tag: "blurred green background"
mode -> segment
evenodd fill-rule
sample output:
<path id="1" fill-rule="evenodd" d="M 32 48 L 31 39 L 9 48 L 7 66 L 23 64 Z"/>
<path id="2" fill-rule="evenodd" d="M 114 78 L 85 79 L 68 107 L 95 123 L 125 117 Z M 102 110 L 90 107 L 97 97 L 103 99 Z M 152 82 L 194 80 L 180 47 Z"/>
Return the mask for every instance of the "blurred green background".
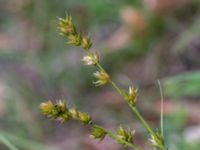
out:
<path id="1" fill-rule="evenodd" d="M 94 68 L 86 67 L 82 65 L 80 60 L 84 54 L 82 50 L 66 45 L 66 39 L 58 35 L 56 16 L 65 17 L 66 12 L 71 14 L 76 25 L 80 32 L 91 37 L 94 42 L 93 49 L 99 52 L 104 67 L 121 86 L 125 88 L 132 84 L 139 88 L 139 94 L 138 106 L 144 116 L 154 128 L 159 127 L 160 101 L 160 95 L 157 80 L 161 80 L 164 96 L 164 127 L 166 140 L 170 150 L 199 150 L 200 144 L 200 59 L 200 0 L 195 0 L 83 0 L 0 0 L 0 150 L 14 149 L 25 150 L 103 150 L 107 149 L 122 150 L 126 149 L 107 137 L 101 144 L 89 138 L 90 129 L 71 121 L 66 124 L 50 121 L 41 115 L 39 105 L 42 101 L 65 99 L 70 106 L 76 105 L 79 109 L 91 113 L 96 122 L 112 130 L 120 124 L 136 129 L 135 143 L 144 148 L 149 146 L 148 135 L 119 95 L 109 86 L 96 88 L 92 85 Z"/>

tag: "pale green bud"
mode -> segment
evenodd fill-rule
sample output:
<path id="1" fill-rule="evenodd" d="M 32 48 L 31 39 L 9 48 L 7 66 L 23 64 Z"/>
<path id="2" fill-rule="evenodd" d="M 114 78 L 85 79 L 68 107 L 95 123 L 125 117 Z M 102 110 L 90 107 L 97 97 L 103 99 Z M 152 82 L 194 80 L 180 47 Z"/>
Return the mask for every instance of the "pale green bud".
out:
<path id="1" fill-rule="evenodd" d="M 100 141 L 104 139 L 107 134 L 107 132 L 105 131 L 106 130 L 98 126 L 94 126 L 92 129 L 91 137 L 95 139 L 101 140 Z"/>
<path id="2" fill-rule="evenodd" d="M 86 56 L 84 56 L 82 60 L 85 65 L 95 65 L 99 62 L 99 58 L 97 54 L 95 53 L 91 53 L 90 55 Z"/>
<path id="3" fill-rule="evenodd" d="M 78 112 L 79 116 L 79 119 L 82 123 L 87 124 L 91 124 L 92 123 L 92 119 L 90 115 L 88 113 L 84 112 Z"/>
<path id="4" fill-rule="evenodd" d="M 58 18 L 58 28 L 60 31 L 60 35 L 68 36 L 68 35 L 72 34 L 76 34 L 76 30 L 74 24 L 73 24 L 71 16 L 67 15 L 66 18 L 67 19 Z"/>
<path id="5" fill-rule="evenodd" d="M 81 45 L 81 41 L 82 39 L 80 34 L 72 34 L 68 36 L 68 40 L 70 40 L 66 43 L 68 44 L 71 44 L 76 46 L 80 46 Z"/>
<path id="6" fill-rule="evenodd" d="M 82 39 L 82 40 L 81 44 L 82 48 L 87 50 L 90 49 L 91 45 L 92 47 L 92 42 L 90 38 L 86 37 L 85 37 L 83 38 Z"/>
<path id="7" fill-rule="evenodd" d="M 118 138 L 122 139 L 130 143 L 134 142 L 133 141 L 133 136 L 135 132 L 136 131 L 131 131 L 124 128 L 120 126 L 116 131 L 117 133 Z"/>
<path id="8" fill-rule="evenodd" d="M 133 105 L 134 107 L 136 105 L 138 93 L 138 90 L 132 86 L 129 87 L 129 92 L 125 94 L 125 98 L 129 104 Z"/>
<path id="9" fill-rule="evenodd" d="M 97 71 L 93 74 L 98 80 L 93 83 L 97 86 L 100 86 L 105 84 L 109 82 L 110 80 L 110 78 L 108 74 L 104 71 Z"/>

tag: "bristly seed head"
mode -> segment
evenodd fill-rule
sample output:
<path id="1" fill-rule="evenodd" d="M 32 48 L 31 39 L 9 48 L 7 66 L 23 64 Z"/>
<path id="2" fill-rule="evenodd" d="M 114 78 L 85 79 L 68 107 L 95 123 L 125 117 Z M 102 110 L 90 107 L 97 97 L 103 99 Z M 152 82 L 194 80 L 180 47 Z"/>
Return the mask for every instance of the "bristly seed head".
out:
<path id="1" fill-rule="evenodd" d="M 155 135 L 151 135 L 151 138 L 148 140 L 151 142 L 152 146 L 159 148 L 161 145 L 165 146 L 164 138 L 158 130 Z"/>
<path id="2" fill-rule="evenodd" d="M 109 82 L 110 80 L 110 78 L 108 74 L 104 71 L 96 71 L 94 74 L 94 75 L 98 80 L 93 83 L 97 86 L 100 86 L 105 84 Z"/>
<path id="3" fill-rule="evenodd" d="M 134 130 L 132 131 L 124 128 L 124 127 L 121 126 L 116 130 L 118 138 L 125 140 L 126 142 L 133 143 L 133 136 L 135 132 Z"/>
<path id="4" fill-rule="evenodd" d="M 40 104 L 40 108 L 43 114 L 47 115 L 52 114 L 52 112 L 54 108 L 54 107 L 53 103 L 49 100 L 50 101 L 46 102 Z"/>
<path id="5" fill-rule="evenodd" d="M 88 50 L 89 50 L 92 45 L 92 42 L 90 38 L 88 37 L 83 37 L 82 40 L 81 45 L 83 49 Z"/>
<path id="6" fill-rule="evenodd" d="M 69 44 L 76 46 L 80 46 L 81 44 L 81 42 L 82 38 L 80 34 L 72 34 L 68 36 L 68 40 L 70 40 L 66 43 Z"/>
<path id="7" fill-rule="evenodd" d="M 70 119 L 70 115 L 68 114 L 68 110 L 66 106 L 66 103 L 65 102 L 60 100 L 61 101 L 59 101 L 55 104 L 54 104 L 50 101 L 49 101 L 45 103 L 41 103 L 40 108 L 43 114 L 48 116 L 49 118 L 59 120 L 62 122 L 66 121 Z"/>
<path id="8" fill-rule="evenodd" d="M 134 107 L 136 105 L 138 94 L 138 90 L 132 86 L 129 87 L 129 92 L 125 92 L 125 98 L 129 104 L 133 105 Z"/>
<path id="9" fill-rule="evenodd" d="M 97 65 L 95 64 L 99 63 L 99 58 L 97 54 L 95 53 L 91 53 L 90 55 L 86 56 L 84 56 L 82 60 L 85 65 Z"/>
<path id="10" fill-rule="evenodd" d="M 47 103 L 42 103 L 40 104 L 40 108 L 43 114 L 52 119 L 58 120 L 62 122 L 67 121 L 70 119 L 72 119 L 80 121 L 85 124 L 90 124 L 92 123 L 92 119 L 90 115 L 89 114 L 85 112 L 81 112 L 76 109 L 75 107 L 70 109 L 68 109 L 65 102 L 60 100 L 56 103 L 55 104 L 50 101 L 46 102 Z"/>
<path id="11" fill-rule="evenodd" d="M 90 115 L 88 113 L 84 112 L 78 112 L 79 116 L 79 119 L 82 123 L 87 124 L 91 124 L 92 123 L 92 119 Z"/>
<path id="12" fill-rule="evenodd" d="M 101 127 L 95 125 L 94 127 L 93 125 L 91 136 L 92 138 L 97 139 L 101 141 L 104 139 L 107 134 L 107 132 L 105 131 L 106 130 Z"/>
<path id="13" fill-rule="evenodd" d="M 72 21 L 72 19 L 70 15 L 68 15 L 67 14 L 66 19 L 60 18 L 58 18 L 58 28 L 60 32 L 60 35 L 67 36 L 71 34 L 76 34 L 76 30 L 74 25 Z"/>
<path id="14" fill-rule="evenodd" d="M 77 107 L 72 107 L 74 108 L 69 109 L 69 113 L 73 119 L 78 120 L 79 120 L 79 113 L 77 109 L 75 108 Z"/>

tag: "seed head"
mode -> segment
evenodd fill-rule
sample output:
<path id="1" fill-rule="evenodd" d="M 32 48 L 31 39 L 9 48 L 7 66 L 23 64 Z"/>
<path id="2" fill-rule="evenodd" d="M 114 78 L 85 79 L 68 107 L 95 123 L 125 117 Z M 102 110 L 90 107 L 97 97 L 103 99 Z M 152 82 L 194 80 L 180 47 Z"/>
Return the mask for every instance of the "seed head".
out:
<path id="1" fill-rule="evenodd" d="M 76 46 L 80 46 L 81 45 L 81 41 L 82 39 L 80 34 L 72 34 L 68 36 L 68 40 L 70 40 L 66 43 L 68 44 Z"/>
<path id="2" fill-rule="evenodd" d="M 118 138 L 122 139 L 130 143 L 134 142 L 133 141 L 133 136 L 135 132 L 136 131 L 131 131 L 122 127 L 121 125 L 116 131 L 117 133 Z"/>
<path id="3" fill-rule="evenodd" d="M 132 86 L 129 87 L 129 91 L 125 96 L 125 97 L 129 104 L 133 105 L 134 106 L 135 106 L 137 99 L 138 94 L 138 90 Z"/>
<path id="4" fill-rule="evenodd" d="M 70 115 L 68 114 L 68 110 L 66 106 L 66 103 L 63 101 L 58 101 L 58 102 L 54 104 L 50 101 L 49 101 L 45 103 L 41 103 L 40 108 L 43 114 L 52 119 L 54 119 L 58 120 L 62 122 L 66 121 L 70 119 Z"/>
<path id="5" fill-rule="evenodd" d="M 98 126 L 94 126 L 92 129 L 91 137 L 95 139 L 97 139 L 101 141 L 104 139 L 107 134 L 107 132 L 105 131 L 106 130 Z"/>
<path id="6" fill-rule="evenodd" d="M 90 38 L 86 37 L 84 37 L 83 39 L 82 37 L 81 45 L 83 49 L 88 50 L 89 50 L 92 45 L 92 42 Z"/>
<path id="7" fill-rule="evenodd" d="M 164 138 L 160 133 L 161 132 L 156 132 L 156 134 L 155 135 L 151 135 L 151 138 L 149 140 L 153 146 L 159 148 L 161 144 L 162 145 L 165 145 Z"/>
<path id="8" fill-rule="evenodd" d="M 59 18 L 58 19 L 58 28 L 60 32 L 60 35 L 67 36 L 71 34 L 75 34 L 76 32 L 76 30 L 74 24 L 73 24 L 71 16 L 67 15 L 66 18 L 67 19 Z"/>
<path id="9" fill-rule="evenodd" d="M 98 80 L 93 83 L 97 86 L 100 86 L 105 84 L 109 82 L 110 80 L 110 78 L 108 74 L 104 71 L 96 71 L 94 74 L 94 75 Z"/>
<path id="10" fill-rule="evenodd" d="M 77 109 L 75 108 L 77 107 L 72 107 L 74 108 L 69 109 L 69 112 L 72 118 L 76 120 L 80 119 L 79 118 L 79 113 Z"/>
<path id="11" fill-rule="evenodd" d="M 91 55 L 85 56 L 84 56 L 82 60 L 85 65 L 95 65 L 99 62 L 99 58 L 97 54 L 95 53 L 91 53 Z"/>
<path id="12" fill-rule="evenodd" d="M 48 102 L 44 102 L 40 104 L 40 108 L 43 114 L 46 115 L 52 114 L 54 107 L 53 103 L 49 100 Z"/>
<path id="13" fill-rule="evenodd" d="M 90 115 L 88 113 L 84 112 L 78 112 L 79 118 L 80 121 L 85 124 L 91 124 L 92 123 L 92 119 Z"/>

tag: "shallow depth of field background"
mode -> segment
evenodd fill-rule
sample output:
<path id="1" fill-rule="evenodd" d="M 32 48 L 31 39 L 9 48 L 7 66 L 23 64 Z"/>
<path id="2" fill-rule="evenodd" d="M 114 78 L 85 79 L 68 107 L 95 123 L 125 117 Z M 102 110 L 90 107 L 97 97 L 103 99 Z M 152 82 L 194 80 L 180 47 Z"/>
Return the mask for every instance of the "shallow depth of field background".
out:
<path id="1" fill-rule="evenodd" d="M 76 25 L 80 32 L 91 37 L 94 42 L 93 50 L 98 51 L 103 65 L 117 83 L 126 89 L 132 84 L 139 88 L 138 107 L 153 128 L 159 128 L 160 100 L 160 94 L 157 80 L 161 80 L 164 96 L 164 134 L 170 150 L 199 150 L 200 144 L 200 46 L 200 0 L 194 0 L 70 0 L 0 0 L 0 140 L 0 150 L 9 150 L 2 142 L 2 139 L 6 139 L 21 150 L 128 150 L 120 146 L 110 138 L 106 138 L 103 142 L 99 143 L 89 137 L 90 129 L 76 122 L 69 122 L 65 124 L 48 120 L 40 114 L 39 105 L 42 101 L 65 99 L 70 107 L 75 105 L 81 110 L 91 113 L 94 120 L 98 123 L 112 130 L 121 125 L 137 130 L 133 141 L 144 148 L 149 146 L 148 135 L 146 131 L 138 122 L 134 115 L 110 85 L 97 88 L 91 83 L 95 80 L 91 74 L 96 70 L 92 67 L 83 66 L 80 60 L 84 54 L 81 49 L 66 45 L 66 39 L 58 35 L 56 16 L 65 17 L 66 12 L 71 14 Z"/>

